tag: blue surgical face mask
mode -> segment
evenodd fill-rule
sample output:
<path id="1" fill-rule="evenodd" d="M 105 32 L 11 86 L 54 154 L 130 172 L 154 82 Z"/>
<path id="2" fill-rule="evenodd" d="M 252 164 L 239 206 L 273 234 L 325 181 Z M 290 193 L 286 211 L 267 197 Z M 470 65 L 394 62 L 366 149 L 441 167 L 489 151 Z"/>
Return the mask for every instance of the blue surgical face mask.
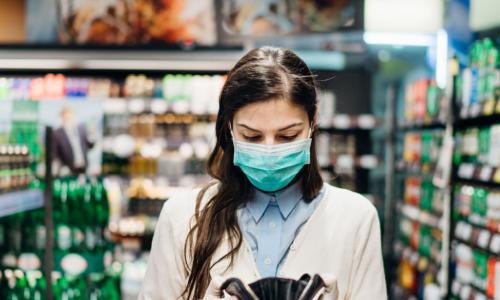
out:
<path id="1" fill-rule="evenodd" d="M 254 186 L 259 189 L 265 191 L 270 192 L 279 190 L 285 187 L 292 181 L 303 166 L 310 163 L 310 149 L 312 140 L 309 133 L 309 138 L 284 144 L 270 145 L 264 145 L 251 143 L 235 140 L 233 135 L 234 155 L 233 163 L 240 168 Z"/>

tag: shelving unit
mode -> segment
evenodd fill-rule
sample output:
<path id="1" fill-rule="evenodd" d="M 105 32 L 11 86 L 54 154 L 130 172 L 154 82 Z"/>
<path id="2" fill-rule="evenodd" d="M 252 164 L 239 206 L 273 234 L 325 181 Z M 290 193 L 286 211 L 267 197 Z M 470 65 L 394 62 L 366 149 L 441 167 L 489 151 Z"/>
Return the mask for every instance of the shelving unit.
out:
<path id="1" fill-rule="evenodd" d="M 39 190 L 22 190 L 20 191 L 16 191 L 0 194 L 0 218 L 8 216 L 14 214 L 34 209 L 43 207 L 44 203 L 43 191 Z"/>
<path id="2" fill-rule="evenodd" d="M 404 112 L 399 111 L 402 115 L 394 116 L 396 149 L 395 170 L 394 179 L 395 184 L 392 188 L 393 196 L 396 200 L 395 221 L 394 225 L 399 231 L 395 233 L 394 250 L 397 266 L 396 278 L 390 288 L 392 299 L 423 299 L 428 289 L 433 290 L 434 296 L 438 294 L 445 299 L 447 291 L 448 274 L 447 251 L 448 228 L 446 190 L 435 185 L 433 179 L 438 169 L 438 161 L 445 135 L 448 119 L 438 108 L 449 107 L 446 94 L 438 88 L 432 79 L 413 79 L 403 88 L 404 92 L 400 99 L 404 101 L 404 105 L 394 107 L 404 108 Z M 411 253 L 405 255 L 404 251 Z"/>
<path id="3" fill-rule="evenodd" d="M 500 165 L 495 165 L 494 151 L 500 155 L 498 148 L 500 144 L 494 144 L 493 140 L 495 133 L 491 133 L 491 128 L 500 124 L 500 100 L 496 91 L 491 93 L 490 89 L 498 88 L 498 82 L 494 82 L 493 88 L 488 82 L 488 89 L 476 90 L 479 80 L 485 80 L 490 73 L 499 72 L 498 60 L 490 60 L 499 49 L 485 48 L 480 60 L 477 55 L 482 43 L 487 44 L 491 41 L 480 41 L 473 44 L 470 56 L 470 66 L 463 66 L 453 81 L 455 92 L 454 103 L 455 107 L 454 136 L 458 144 L 455 149 L 451 182 L 454 213 L 449 221 L 453 226 L 452 234 L 450 238 L 452 255 L 450 264 L 455 271 L 449 274 L 453 280 L 450 289 L 451 300 L 460 299 L 487 300 L 498 299 L 498 276 L 495 271 L 500 262 L 500 233 L 498 223 L 500 219 L 495 216 L 496 204 L 495 195 L 500 193 Z M 476 77 L 464 87 L 461 84 L 463 76 L 468 76 L 465 72 L 478 73 Z M 464 98 L 463 94 L 459 89 L 470 90 L 469 98 Z M 484 143 L 489 143 L 493 149 L 486 149 Z M 465 139 L 472 133 L 472 138 Z M 476 149 L 469 148 L 478 145 Z M 487 141 L 484 134 L 488 134 Z M 482 61 L 487 58 L 487 62 Z"/>

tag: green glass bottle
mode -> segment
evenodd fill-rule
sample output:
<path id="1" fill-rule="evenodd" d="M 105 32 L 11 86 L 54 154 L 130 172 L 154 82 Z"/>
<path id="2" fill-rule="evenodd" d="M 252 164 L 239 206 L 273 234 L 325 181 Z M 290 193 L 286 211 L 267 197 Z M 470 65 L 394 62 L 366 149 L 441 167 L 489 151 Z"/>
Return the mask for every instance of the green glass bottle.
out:
<path id="1" fill-rule="evenodd" d="M 44 257 L 45 250 L 46 244 L 46 236 L 45 217 L 44 208 L 34 211 L 34 224 L 36 236 L 35 249 L 35 251 L 41 258 Z"/>
<path id="2" fill-rule="evenodd" d="M 97 235 L 99 232 L 97 229 L 98 226 L 96 216 L 96 211 L 92 191 L 92 186 L 89 182 L 83 186 L 82 191 L 82 212 L 84 216 L 84 221 L 83 221 L 85 237 L 85 244 L 86 250 L 90 253 L 95 254 L 97 239 Z"/>
<path id="3" fill-rule="evenodd" d="M 46 299 L 45 294 L 46 296 L 47 283 L 45 279 L 45 278 L 41 272 L 38 272 L 36 278 L 35 285 L 33 291 L 33 300 L 44 300 Z"/>
<path id="4" fill-rule="evenodd" d="M 1 218 L 0 216 L 0 259 L 7 250 L 8 246 L 6 235 L 7 235 L 7 229 L 8 225 L 6 221 L 6 218 Z M 1 263 L 0 265 L 1 267 Z"/>
<path id="5" fill-rule="evenodd" d="M 34 253 L 36 250 L 36 238 L 37 240 L 36 231 L 36 211 L 29 211 L 25 213 L 21 222 L 22 226 L 21 228 L 22 234 L 22 240 L 21 244 L 23 253 Z"/>
<path id="6" fill-rule="evenodd" d="M 81 198 L 82 188 L 80 184 L 85 182 L 80 182 L 76 180 L 71 180 L 68 185 L 68 194 L 69 212 L 70 218 L 68 222 L 71 228 L 71 236 L 72 244 L 71 251 L 76 252 L 82 252 L 84 249 L 84 241 L 85 237 L 83 229 L 84 219 L 83 221 L 84 216 L 81 205 Z"/>
<path id="7" fill-rule="evenodd" d="M 106 246 L 106 236 L 105 232 L 107 229 L 109 218 L 109 205 L 106 192 L 103 185 L 101 181 L 97 181 L 93 186 L 94 187 L 93 196 L 95 208 L 95 216 L 97 228 L 97 246 L 100 251 L 104 251 Z"/>
<path id="8" fill-rule="evenodd" d="M 58 181 L 58 184 L 55 185 L 54 195 L 54 225 L 55 231 L 54 233 L 56 242 L 55 243 L 55 248 L 54 252 L 56 260 L 56 262 L 60 261 L 65 255 L 69 253 L 72 243 L 70 223 L 70 212 L 68 196 L 68 183 L 65 181 Z"/>
<path id="9" fill-rule="evenodd" d="M 8 248 L 7 252 L 3 254 L 2 261 L 3 266 L 9 268 L 13 269 L 17 268 L 17 258 L 21 252 L 22 242 L 22 225 L 23 213 L 20 213 L 9 216 L 6 220 L 8 224 L 7 239 Z"/>
<path id="10" fill-rule="evenodd" d="M 484 127 L 486 128 L 482 128 L 479 130 L 478 161 L 483 164 L 487 163 L 489 155 L 490 147 L 490 127 Z"/>
<path id="11" fill-rule="evenodd" d="M 119 300 L 120 298 L 120 294 L 118 289 L 117 288 L 113 279 L 109 277 L 105 277 L 104 284 L 101 290 L 102 298 L 100 299 Z"/>
<path id="12" fill-rule="evenodd" d="M 14 290 L 16 295 L 17 295 L 18 299 L 23 300 L 31 300 L 31 291 L 26 277 L 24 273 L 18 270 L 16 272 L 15 270 L 16 278 L 16 282 Z"/>
<path id="13" fill-rule="evenodd" d="M 3 269 L 1 267 L 0 269 L 0 299 L 5 299 L 7 298 L 7 294 L 10 288 L 9 289 L 8 281 L 6 277 L 6 275 Z"/>

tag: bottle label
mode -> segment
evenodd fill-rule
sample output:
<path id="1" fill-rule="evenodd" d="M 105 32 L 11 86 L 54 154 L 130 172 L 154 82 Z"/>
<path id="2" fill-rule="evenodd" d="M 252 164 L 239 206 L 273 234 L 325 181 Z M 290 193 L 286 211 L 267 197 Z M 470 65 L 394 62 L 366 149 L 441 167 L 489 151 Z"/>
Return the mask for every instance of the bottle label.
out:
<path id="1" fill-rule="evenodd" d="M 46 237 L 46 230 L 44 225 L 38 225 L 36 229 L 36 249 L 39 250 L 45 249 Z"/>
<path id="2" fill-rule="evenodd" d="M 17 266 L 17 260 L 16 256 L 12 253 L 8 253 L 4 255 L 2 259 L 2 265 L 8 268 L 16 268 Z"/>
<path id="3" fill-rule="evenodd" d="M 18 264 L 19 268 L 20 268 L 25 271 L 36 270 L 40 269 L 41 265 L 41 262 L 37 255 L 33 253 L 24 253 L 19 256 L 17 264 Z"/>
<path id="4" fill-rule="evenodd" d="M 81 274 L 87 269 L 88 265 L 87 261 L 80 255 L 75 253 L 73 253 L 65 255 L 61 261 L 61 266 L 64 271 L 68 274 L 70 275 L 77 276 Z"/>
<path id="5" fill-rule="evenodd" d="M 69 227 L 64 225 L 60 225 L 57 231 L 57 235 L 58 239 L 57 240 L 59 249 L 64 250 L 68 250 L 71 246 L 71 231 Z"/>
<path id="6" fill-rule="evenodd" d="M 106 251 L 103 258 L 103 261 L 105 268 L 109 268 L 111 265 L 113 261 L 113 253 L 110 251 Z"/>
<path id="7" fill-rule="evenodd" d="M 93 231 L 91 227 L 87 227 L 86 232 L 86 237 L 85 239 L 86 243 L 86 247 L 89 249 L 94 249 L 96 245 L 97 239 L 96 240 L 96 235 Z"/>
<path id="8" fill-rule="evenodd" d="M 73 240 L 76 246 L 78 246 L 82 245 L 85 239 L 85 236 L 81 229 L 77 228 L 73 228 Z"/>
<path id="9" fill-rule="evenodd" d="M 0 223 L 0 248 L 1 248 L 6 245 L 5 238 L 5 232 L 4 228 Z"/>
<path id="10" fill-rule="evenodd" d="M 12 248 L 15 249 L 20 249 L 21 247 L 21 234 L 19 230 L 15 229 L 14 230 L 11 234 L 12 234 L 11 239 L 12 237 Z"/>

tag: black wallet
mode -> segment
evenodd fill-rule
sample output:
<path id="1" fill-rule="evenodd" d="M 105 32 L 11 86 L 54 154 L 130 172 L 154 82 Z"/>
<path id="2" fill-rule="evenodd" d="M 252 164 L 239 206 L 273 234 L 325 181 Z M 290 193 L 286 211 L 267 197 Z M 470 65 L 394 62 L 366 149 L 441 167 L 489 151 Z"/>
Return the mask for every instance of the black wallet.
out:
<path id="1" fill-rule="evenodd" d="M 237 278 L 229 278 L 222 284 L 221 289 L 228 293 L 229 295 L 237 297 L 240 300 L 312 300 L 321 299 L 321 296 L 324 294 L 326 286 L 324 281 L 319 275 L 315 275 L 312 277 L 305 273 L 299 280 L 288 279 L 276 277 L 265 278 L 254 282 L 247 285 Z"/>

